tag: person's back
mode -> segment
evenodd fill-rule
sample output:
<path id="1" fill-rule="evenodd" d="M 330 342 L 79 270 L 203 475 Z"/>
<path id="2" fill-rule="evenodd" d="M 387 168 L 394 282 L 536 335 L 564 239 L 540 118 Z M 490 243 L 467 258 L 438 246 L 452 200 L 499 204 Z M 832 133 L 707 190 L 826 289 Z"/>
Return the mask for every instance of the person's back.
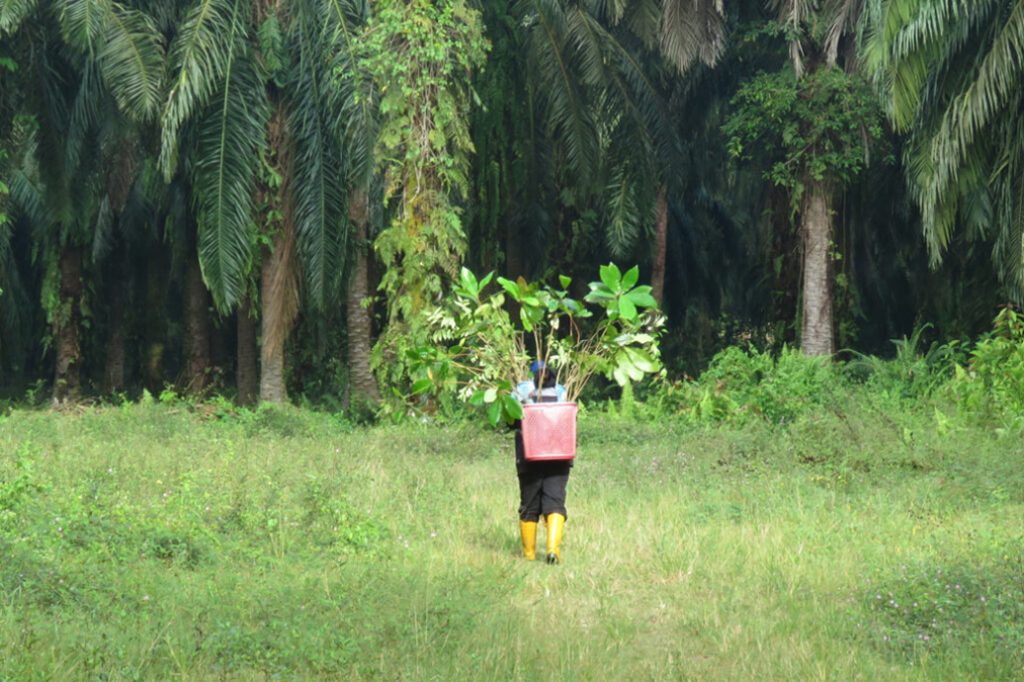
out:
<path id="1" fill-rule="evenodd" d="M 565 395 L 565 389 L 557 383 L 555 375 L 548 371 L 542 366 L 537 367 L 535 363 L 533 380 L 524 381 L 516 386 L 516 396 L 522 403 L 554 403 L 563 402 Z"/>

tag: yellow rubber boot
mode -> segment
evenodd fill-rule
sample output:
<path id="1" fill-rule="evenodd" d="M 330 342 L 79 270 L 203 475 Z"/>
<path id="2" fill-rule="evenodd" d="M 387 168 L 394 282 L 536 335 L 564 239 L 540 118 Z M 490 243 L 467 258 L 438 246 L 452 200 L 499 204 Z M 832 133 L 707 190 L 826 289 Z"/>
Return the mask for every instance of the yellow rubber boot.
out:
<path id="1" fill-rule="evenodd" d="M 560 546 L 563 534 L 566 518 L 562 514 L 556 513 L 552 513 L 547 516 L 547 525 L 548 529 L 547 538 L 547 564 L 553 564 L 560 563 Z"/>
<path id="2" fill-rule="evenodd" d="M 538 523 L 535 521 L 519 521 L 523 552 L 523 556 L 528 560 L 534 560 L 536 555 L 536 540 Z"/>

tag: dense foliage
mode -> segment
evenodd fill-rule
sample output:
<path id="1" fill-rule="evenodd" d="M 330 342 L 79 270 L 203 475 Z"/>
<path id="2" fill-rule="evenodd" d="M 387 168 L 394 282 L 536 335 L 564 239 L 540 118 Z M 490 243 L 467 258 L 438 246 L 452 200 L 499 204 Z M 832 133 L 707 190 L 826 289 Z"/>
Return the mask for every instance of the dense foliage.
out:
<path id="1" fill-rule="evenodd" d="M 950 349 L 987 331 L 1001 304 L 1018 303 L 1024 274 L 1021 243 L 1019 102 L 1024 61 L 1024 1 L 843 0 L 644 0 L 636 2 L 537 0 L 313 0 L 71 1 L 0 0 L 0 393 L 14 397 L 49 394 L 58 401 L 162 391 L 223 395 L 243 403 L 294 399 L 332 404 L 412 395 L 417 369 L 408 352 L 430 341 L 429 313 L 452 295 L 451 281 L 463 266 L 514 282 L 568 276 L 564 297 L 582 301 L 602 265 L 614 260 L 654 297 L 667 318 L 659 352 L 670 384 L 710 366 L 712 375 L 729 364 L 718 352 L 735 343 L 750 345 L 764 361 L 787 366 L 793 353 L 838 355 L 866 367 L 872 354 L 895 355 L 890 339 L 921 333 L 923 342 Z M 992 388 L 998 378 L 979 370 L 990 357 L 1013 363 L 997 331 L 957 362 L 965 376 Z M 595 382 L 584 399 L 618 395 L 611 383 Z M 705 400 L 710 414 L 732 409 L 711 390 Z M 582 339 L 597 321 L 581 320 Z"/>

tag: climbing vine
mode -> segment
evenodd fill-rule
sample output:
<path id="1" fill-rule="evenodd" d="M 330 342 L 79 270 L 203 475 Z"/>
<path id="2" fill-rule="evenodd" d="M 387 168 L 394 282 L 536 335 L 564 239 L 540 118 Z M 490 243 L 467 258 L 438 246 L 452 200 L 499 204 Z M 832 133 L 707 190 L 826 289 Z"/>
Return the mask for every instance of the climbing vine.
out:
<path id="1" fill-rule="evenodd" d="M 393 219 L 377 238 L 374 246 L 386 270 L 380 287 L 388 299 L 388 315 L 391 326 L 409 324 L 417 313 L 437 298 L 442 288 L 442 277 L 456 275 L 466 242 L 458 200 L 468 194 L 469 155 L 474 151 L 467 124 L 471 97 L 470 75 L 484 63 L 488 47 L 479 13 L 464 0 L 384 0 L 378 4 L 378 12 L 367 25 L 357 66 L 370 74 L 380 91 L 380 130 L 376 152 L 377 165 L 385 180 L 385 200 L 393 205 Z"/>

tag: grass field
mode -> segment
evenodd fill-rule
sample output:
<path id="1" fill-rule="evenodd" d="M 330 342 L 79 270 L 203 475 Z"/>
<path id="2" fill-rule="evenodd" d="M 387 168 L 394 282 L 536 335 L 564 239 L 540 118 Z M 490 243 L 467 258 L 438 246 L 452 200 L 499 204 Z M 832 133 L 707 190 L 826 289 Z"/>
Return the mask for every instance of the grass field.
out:
<path id="1" fill-rule="evenodd" d="M 1024 450 L 1020 435 L 967 425 L 936 427 L 935 415 L 877 407 L 853 392 L 831 408 L 810 411 L 781 428 L 760 421 L 706 428 L 682 420 L 653 422 L 592 413 L 581 418 L 579 459 L 571 478 L 562 566 L 519 558 L 511 435 L 469 426 L 402 425 L 355 428 L 330 415 L 284 410 L 235 413 L 181 404 L 130 405 L 70 412 L 16 411 L 0 419 L 0 680 L 335 680 L 837 680 L 1024 679 Z"/>

